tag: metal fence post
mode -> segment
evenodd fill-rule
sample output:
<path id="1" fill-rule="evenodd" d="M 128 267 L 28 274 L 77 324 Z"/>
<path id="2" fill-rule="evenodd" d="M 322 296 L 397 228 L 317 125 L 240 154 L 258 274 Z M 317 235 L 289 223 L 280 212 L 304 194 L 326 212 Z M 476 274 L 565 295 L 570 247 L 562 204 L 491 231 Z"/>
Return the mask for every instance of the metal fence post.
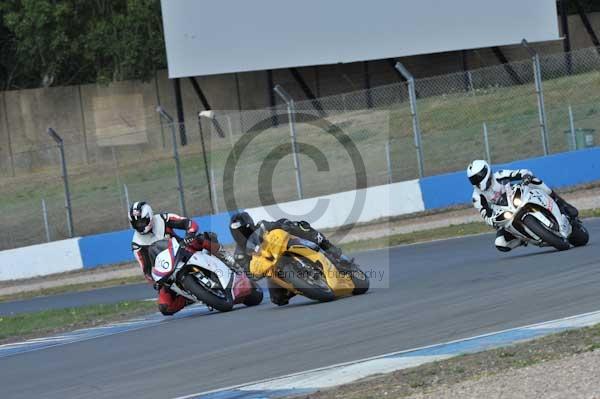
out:
<path id="1" fill-rule="evenodd" d="M 296 181 L 297 191 L 299 199 L 303 199 L 303 192 L 301 172 L 296 140 L 295 121 L 295 108 L 294 101 L 290 95 L 279 85 L 275 85 L 274 90 L 283 100 L 286 104 L 288 113 L 290 132 L 292 149 L 292 153 L 296 177 Z"/>
<path id="2" fill-rule="evenodd" d="M 391 152 L 390 146 L 390 142 L 389 141 L 385 143 L 386 164 L 387 166 L 387 179 L 389 185 L 393 182 L 392 173 Z"/>
<path id="3" fill-rule="evenodd" d="M 210 189 L 212 193 L 211 197 L 212 205 L 213 210 L 214 214 L 219 213 L 218 202 L 216 186 L 216 181 L 214 175 L 214 171 L 211 167 L 210 172 Z"/>
<path id="4" fill-rule="evenodd" d="M 522 44 L 529 52 L 531 54 L 533 63 L 535 87 L 538 104 L 538 109 L 540 128 L 541 132 L 544 155 L 548 155 L 549 151 L 547 127 L 547 121 L 543 94 L 542 75 L 541 65 L 540 63 L 539 54 L 529 46 L 527 40 L 523 38 Z"/>
<path id="5" fill-rule="evenodd" d="M 421 141 L 421 133 L 418 114 L 416 90 L 414 77 L 402 63 L 396 62 L 395 67 L 403 76 L 407 81 L 408 85 L 409 97 L 412 120 L 414 136 L 414 140 L 416 149 L 419 173 L 419 177 L 424 177 L 424 172 L 423 155 Z"/>
<path id="6" fill-rule="evenodd" d="M 471 71 L 467 71 L 468 83 L 470 93 L 474 96 L 475 92 L 473 81 L 472 73 Z"/>
<path id="7" fill-rule="evenodd" d="M 67 167 L 65 155 L 64 150 L 64 144 L 63 140 L 56 132 L 53 128 L 48 128 L 47 132 L 54 140 L 57 144 L 60 152 L 62 174 L 64 186 L 65 196 L 65 205 L 66 209 L 67 221 L 68 234 L 71 239 L 74 235 L 73 221 L 72 214 L 72 210 L 68 179 Z"/>
<path id="8" fill-rule="evenodd" d="M 211 121 L 214 120 L 214 111 L 210 110 L 206 110 L 198 113 L 198 120 L 202 152 L 204 167 L 205 174 L 209 188 L 209 191 L 208 191 L 211 209 L 211 214 L 217 214 L 216 209 L 214 205 L 213 193 L 212 186 L 213 188 L 211 175 L 209 172 L 209 167 L 204 137 L 204 131 L 202 125 L 202 118 L 206 118 Z M 235 153 L 233 153 L 234 157 L 235 160 Z"/>
<path id="9" fill-rule="evenodd" d="M 490 149 L 489 144 L 488 131 L 487 124 L 485 123 L 483 123 L 483 127 L 484 143 L 486 155 L 487 162 L 490 164 L 492 163 L 491 160 Z"/>
<path id="10" fill-rule="evenodd" d="M 572 150 L 577 150 L 576 134 L 573 114 L 572 107 L 570 104 L 568 108 L 569 118 L 569 122 L 570 130 L 572 145 Z"/>
<path id="11" fill-rule="evenodd" d="M 52 241 L 51 240 L 49 228 L 48 217 L 47 207 L 46 204 L 45 199 L 42 198 L 41 205 L 42 203 L 42 209 L 44 225 L 47 243 L 48 242 Z"/>
<path id="12" fill-rule="evenodd" d="M 235 161 L 237 164 L 237 154 L 235 150 L 235 145 L 234 136 L 231 119 L 230 115 L 226 115 L 225 117 L 226 117 L 228 123 L 229 133 L 229 139 L 232 150 L 232 154 Z"/>
<path id="13" fill-rule="evenodd" d="M 183 215 L 187 216 L 184 194 L 184 189 L 182 180 L 181 169 L 178 151 L 177 140 L 177 134 L 174 121 L 172 117 L 166 112 L 162 106 L 158 106 L 156 110 L 162 117 L 166 119 L 169 124 L 171 128 L 172 138 L 173 154 L 175 163 L 178 186 L 180 205 L 181 210 Z"/>
<path id="14" fill-rule="evenodd" d="M 123 184 L 123 188 L 126 204 L 127 207 L 126 212 L 128 212 L 131 205 L 130 203 L 130 199 L 127 185 L 125 184 Z"/>
<path id="15" fill-rule="evenodd" d="M 549 155 L 549 148 L 547 126 L 547 120 L 545 110 L 544 95 L 543 91 L 542 76 L 541 66 L 538 53 L 536 53 L 534 57 L 534 61 L 536 80 L 536 91 L 538 99 L 539 116 L 540 120 L 541 132 L 543 141 L 544 155 Z"/>

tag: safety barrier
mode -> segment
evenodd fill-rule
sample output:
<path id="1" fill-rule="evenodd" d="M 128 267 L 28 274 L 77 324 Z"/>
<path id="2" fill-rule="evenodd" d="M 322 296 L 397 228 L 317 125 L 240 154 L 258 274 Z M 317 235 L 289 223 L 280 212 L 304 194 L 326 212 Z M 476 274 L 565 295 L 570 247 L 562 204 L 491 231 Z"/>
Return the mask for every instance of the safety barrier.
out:
<path id="1" fill-rule="evenodd" d="M 538 176 L 551 187 L 559 187 L 573 186 L 600 180 L 600 146 L 590 149 L 568 152 L 542 157 L 534 158 L 497 165 L 493 165 L 493 170 L 508 169 L 528 169 Z M 435 209 L 470 203 L 473 189 L 466 177 L 466 164 L 465 171 L 427 177 L 420 180 L 421 191 L 426 210 Z"/>
<path id="2" fill-rule="evenodd" d="M 306 219 L 317 229 L 333 228 L 345 225 L 349 219 L 360 223 L 423 211 L 470 203 L 472 190 L 463 170 L 458 172 L 428 177 L 422 179 L 371 187 L 362 190 L 337 193 L 321 197 L 289 202 L 262 208 L 246 209 L 257 220 L 266 219 L 271 220 L 282 217 Z M 0 252 L 0 281 L 27 278 L 85 268 L 90 268 L 133 261 L 130 245 L 132 230 L 118 231 L 8 250 Z M 493 166 L 495 170 L 506 168 L 514 169 L 528 168 L 553 187 L 571 186 L 600 180 L 600 148 L 592 148 Z M 203 230 L 216 232 L 222 243 L 230 245 L 233 241 L 228 229 L 229 213 L 225 213 L 195 218 Z M 311 212 L 317 206 L 319 200 L 327 211 L 311 216 Z M 353 216 L 353 209 L 358 209 L 359 213 Z M 360 204 L 360 198 L 364 198 L 364 203 Z"/>
<path id="3" fill-rule="evenodd" d="M 59 241 L 0 251 L 0 281 L 28 278 L 80 269 L 83 267 L 82 259 L 78 243 L 78 239 L 68 239 Z"/>

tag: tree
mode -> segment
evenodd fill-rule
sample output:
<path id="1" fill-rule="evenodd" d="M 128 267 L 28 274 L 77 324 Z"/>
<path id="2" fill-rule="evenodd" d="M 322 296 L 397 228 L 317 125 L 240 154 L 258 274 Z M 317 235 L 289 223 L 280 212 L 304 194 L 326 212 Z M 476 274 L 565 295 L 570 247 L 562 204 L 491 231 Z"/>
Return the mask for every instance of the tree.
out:
<path id="1" fill-rule="evenodd" d="M 596 0 L 577 0 L 581 6 L 586 13 L 592 12 L 596 12 L 600 11 L 600 1 Z M 576 14 L 578 11 L 575 2 L 576 0 L 560 0 L 563 1 L 567 1 L 568 5 L 568 14 Z"/>
<path id="2" fill-rule="evenodd" d="M 159 0 L 4 0 L 0 6 L 0 69 L 4 89 L 97 82 L 106 83 L 111 81 L 129 79 L 149 80 L 157 69 L 166 68 L 166 62 L 161 13 Z"/>

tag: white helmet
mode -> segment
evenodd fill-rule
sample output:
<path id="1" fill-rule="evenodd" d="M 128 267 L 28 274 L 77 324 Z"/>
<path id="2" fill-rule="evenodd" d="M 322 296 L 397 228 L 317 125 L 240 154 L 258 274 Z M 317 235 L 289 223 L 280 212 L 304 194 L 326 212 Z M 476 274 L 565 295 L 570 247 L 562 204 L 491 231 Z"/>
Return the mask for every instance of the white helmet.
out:
<path id="1" fill-rule="evenodd" d="M 132 227 L 141 234 L 146 234 L 152 231 L 153 225 L 153 212 L 151 207 L 145 202 L 142 201 L 138 202 L 134 202 L 130 207 L 128 214 L 128 218 L 130 223 Z"/>
<path id="2" fill-rule="evenodd" d="M 489 189 L 492 181 L 491 176 L 491 169 L 489 164 L 484 160 L 475 160 L 467 167 L 467 175 L 471 184 L 481 190 L 485 190 Z"/>

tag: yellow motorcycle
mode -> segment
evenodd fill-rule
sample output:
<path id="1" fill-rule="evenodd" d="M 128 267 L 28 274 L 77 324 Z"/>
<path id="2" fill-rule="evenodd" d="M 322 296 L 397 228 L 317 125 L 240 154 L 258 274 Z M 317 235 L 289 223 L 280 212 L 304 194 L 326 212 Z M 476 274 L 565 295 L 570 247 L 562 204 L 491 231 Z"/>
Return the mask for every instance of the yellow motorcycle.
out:
<path id="1" fill-rule="evenodd" d="M 369 280 L 366 274 L 353 262 L 349 265 L 336 265 L 321 251 L 319 246 L 313 242 L 296 237 L 281 229 L 275 229 L 258 235 L 254 248 L 254 253 L 250 265 L 250 272 L 255 275 L 266 276 L 276 285 L 289 291 L 294 294 L 301 295 L 311 299 L 323 302 L 346 296 L 363 294 L 369 290 Z"/>

